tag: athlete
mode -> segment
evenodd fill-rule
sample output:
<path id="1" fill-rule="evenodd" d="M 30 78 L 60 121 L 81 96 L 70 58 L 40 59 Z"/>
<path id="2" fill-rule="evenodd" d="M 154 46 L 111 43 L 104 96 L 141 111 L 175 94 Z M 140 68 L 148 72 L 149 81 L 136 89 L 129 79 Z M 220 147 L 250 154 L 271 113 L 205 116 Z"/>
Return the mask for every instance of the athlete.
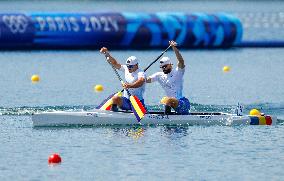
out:
<path id="1" fill-rule="evenodd" d="M 120 64 L 115 58 L 111 56 L 107 48 L 106 47 L 102 47 L 100 51 L 102 53 L 105 55 L 109 63 L 115 68 L 119 70 L 124 72 L 126 81 L 122 84 L 124 89 L 128 89 L 131 95 L 134 95 L 138 97 L 145 108 L 143 96 L 145 89 L 146 76 L 144 72 L 140 69 L 139 68 L 139 63 L 138 59 L 134 56 L 130 56 L 126 61 L 125 65 Z M 122 97 L 118 96 L 114 96 L 112 99 L 112 110 L 114 111 L 118 111 L 118 107 L 122 109 L 123 110 L 131 110 L 131 105 L 127 91 L 124 91 L 124 95 Z"/>
<path id="2" fill-rule="evenodd" d="M 177 60 L 177 67 L 173 70 L 173 65 L 169 57 L 163 57 L 160 61 L 160 67 L 162 70 L 162 72 L 158 72 L 148 77 L 147 77 L 146 81 L 147 83 L 151 83 L 157 81 L 158 81 L 164 90 L 166 94 L 166 95 L 161 101 L 161 103 L 165 105 L 165 114 L 170 114 L 171 112 L 171 108 L 173 108 L 177 114 L 188 114 L 189 112 L 190 107 L 190 103 L 188 99 L 184 97 L 182 93 L 183 89 L 183 78 L 185 70 L 185 65 L 184 60 L 179 51 L 177 47 L 176 48 L 177 44 L 175 41 L 169 41 L 169 43 L 175 53 Z"/>

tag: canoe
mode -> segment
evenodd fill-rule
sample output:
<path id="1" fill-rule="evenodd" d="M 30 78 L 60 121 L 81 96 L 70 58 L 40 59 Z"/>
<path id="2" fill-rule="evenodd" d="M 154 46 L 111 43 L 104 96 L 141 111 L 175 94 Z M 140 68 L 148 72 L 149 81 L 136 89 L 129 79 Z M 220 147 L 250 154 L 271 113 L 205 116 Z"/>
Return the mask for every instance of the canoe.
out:
<path id="1" fill-rule="evenodd" d="M 141 122 L 137 122 L 133 113 L 129 112 L 121 111 L 117 112 L 95 109 L 91 111 L 73 112 L 64 111 L 50 112 L 45 112 L 32 115 L 33 126 L 58 126 L 87 125 L 99 126 L 116 125 L 183 125 L 220 125 L 224 126 L 245 125 L 275 125 L 277 122 L 277 118 L 273 116 L 266 115 L 260 116 L 239 115 L 220 112 L 199 112 L 191 113 L 187 115 L 182 115 L 174 114 L 166 115 L 161 112 L 157 112 L 151 111 L 145 115 Z"/>

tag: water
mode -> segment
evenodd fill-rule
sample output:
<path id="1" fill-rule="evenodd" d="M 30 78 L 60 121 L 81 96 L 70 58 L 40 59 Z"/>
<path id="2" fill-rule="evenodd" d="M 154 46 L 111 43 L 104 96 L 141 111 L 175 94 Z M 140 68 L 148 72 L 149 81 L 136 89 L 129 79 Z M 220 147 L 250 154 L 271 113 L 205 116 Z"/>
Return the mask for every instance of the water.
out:
<path id="1" fill-rule="evenodd" d="M 284 154 L 284 129 L 283 125 L 284 115 L 284 70 L 284 49 L 251 49 L 203 50 L 180 50 L 186 61 L 186 69 L 184 87 L 184 95 L 190 98 L 193 111 L 217 111 L 232 112 L 238 102 L 244 104 L 246 113 L 253 108 L 257 108 L 266 113 L 278 116 L 280 123 L 275 126 L 253 126 L 223 127 L 219 126 L 161 127 L 88 127 L 32 128 L 31 113 L 46 111 L 67 110 L 90 110 L 113 92 L 120 90 L 120 85 L 111 69 L 97 50 L 89 51 L 0 51 L 0 154 L 0 180 L 132 180 L 283 180 Z M 171 1 L 157 5 L 147 1 L 138 5 L 135 1 L 127 2 L 129 6 L 125 6 L 125 2 L 85 1 L 79 3 L 75 1 L 68 2 L 46 1 L 0 1 L 0 12 L 15 11 L 61 11 L 76 12 L 80 11 L 131 10 L 135 7 L 140 11 L 152 12 L 162 10 L 215 12 L 223 10 L 242 15 L 252 13 L 271 14 L 284 12 L 281 0 L 271 3 L 267 7 L 267 2 L 238 1 L 230 2 L 223 1 L 209 2 L 208 6 L 203 6 L 201 1 L 183 1 L 177 4 Z M 121 62 L 131 55 L 135 55 L 141 59 L 141 67 L 145 67 L 163 51 L 127 51 L 110 51 Z M 163 95 L 158 84 L 148 84 L 145 93 L 147 106 L 156 106 Z M 284 32 L 277 29 L 277 35 L 268 29 L 260 31 L 253 26 L 245 36 L 254 39 L 260 37 L 275 39 Z M 48 155 L 58 151 L 64 161 L 58 166 L 47 166 Z M 34 74 L 39 74 L 41 78 L 40 83 L 32 84 L 29 78 Z M 102 84 L 106 90 L 100 93 L 94 93 L 93 86 L 97 84 Z M 149 75 L 159 70 L 158 65 L 154 64 L 147 73 Z M 231 72 L 223 73 L 222 68 L 226 65 L 231 66 Z M 165 54 L 174 59 L 173 51 L 169 51 Z"/>
<path id="2" fill-rule="evenodd" d="M 98 50 L 92 51 L 51 51 L 1 52 L 0 57 L 0 64 L 1 70 L 0 75 L 2 79 L 0 83 L 0 94 L 4 96 L 1 101 L 1 107 L 42 106 L 67 105 L 98 105 L 102 99 L 114 92 L 120 90 L 120 84 L 115 75 Z M 240 49 L 218 50 L 211 51 L 205 50 L 181 50 L 185 60 L 187 70 L 184 77 L 184 95 L 190 98 L 193 103 L 208 105 L 235 105 L 239 102 L 245 104 L 262 104 L 267 103 L 280 108 L 283 107 L 283 98 L 284 88 L 283 80 L 284 74 L 282 57 L 284 56 L 283 49 Z M 128 56 L 135 55 L 141 59 L 141 67 L 145 67 L 161 53 L 157 50 L 153 51 L 110 51 L 119 61 L 124 62 Z M 157 105 L 163 96 L 160 91 L 158 83 L 148 84 L 145 94 L 147 105 Z M 39 74 L 41 78 L 40 84 L 31 84 L 30 77 L 34 74 Z M 102 84 L 106 90 L 101 93 L 94 93 L 93 88 L 95 84 Z M 159 70 L 158 64 L 154 64 L 146 73 L 149 75 Z M 222 69 L 224 65 L 230 66 L 232 70 L 228 73 L 223 73 Z M 170 51 L 165 54 L 175 60 L 174 53 Z"/>
<path id="3" fill-rule="evenodd" d="M 1 180 L 109 180 L 117 179 L 122 180 L 162 179 L 169 180 L 175 179 L 180 180 L 280 180 L 284 175 L 282 171 L 283 165 L 283 133 L 283 126 L 265 127 L 252 126 L 244 127 L 200 127 L 196 126 L 183 128 L 170 128 L 164 127 L 136 128 L 54 128 L 32 129 L 28 117 L 0 117 L 0 125 L 6 129 L 1 132 L 2 144 L 1 153 L 5 153 L 6 157 L 1 157 Z M 47 166 L 47 155 L 54 152 L 60 152 L 64 162 L 54 167 Z"/>

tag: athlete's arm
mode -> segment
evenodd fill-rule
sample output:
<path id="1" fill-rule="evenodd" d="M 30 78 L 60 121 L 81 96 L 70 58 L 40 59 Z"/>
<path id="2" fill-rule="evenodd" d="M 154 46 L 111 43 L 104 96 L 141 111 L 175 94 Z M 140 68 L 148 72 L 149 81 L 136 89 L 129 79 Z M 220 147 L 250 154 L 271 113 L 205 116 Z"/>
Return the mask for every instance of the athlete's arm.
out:
<path id="1" fill-rule="evenodd" d="M 125 88 L 138 88 L 142 86 L 145 82 L 145 78 L 141 77 L 137 79 L 138 80 L 133 83 L 124 83 L 123 86 Z"/>
<path id="2" fill-rule="evenodd" d="M 121 68 L 121 64 L 117 62 L 117 60 L 111 56 L 107 48 L 106 47 L 102 47 L 100 50 L 100 52 L 104 54 L 107 59 L 107 61 L 113 65 L 116 69 L 120 69 Z"/>
<path id="3" fill-rule="evenodd" d="M 176 46 L 177 46 L 177 43 L 176 42 L 172 40 L 172 41 L 169 42 L 169 43 L 174 51 L 178 62 L 177 66 L 182 69 L 185 67 L 184 60 Z"/>
<path id="4" fill-rule="evenodd" d="M 156 72 L 158 73 L 155 73 L 150 76 L 146 78 L 146 83 L 151 83 L 157 81 L 159 76 L 160 76 L 160 72 Z"/>

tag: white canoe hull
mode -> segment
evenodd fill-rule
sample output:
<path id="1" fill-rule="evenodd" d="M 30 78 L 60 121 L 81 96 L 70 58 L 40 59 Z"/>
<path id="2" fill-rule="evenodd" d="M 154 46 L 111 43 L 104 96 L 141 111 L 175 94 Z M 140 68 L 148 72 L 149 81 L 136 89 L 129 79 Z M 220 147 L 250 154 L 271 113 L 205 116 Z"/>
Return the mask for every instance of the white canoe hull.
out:
<path id="1" fill-rule="evenodd" d="M 32 115 L 33 126 L 61 126 L 84 125 L 93 125 L 97 126 L 112 125 L 224 125 L 228 126 L 239 125 L 274 125 L 277 121 L 277 117 L 265 116 L 255 117 L 244 115 L 246 116 L 239 116 L 234 114 L 220 113 L 193 113 L 189 115 L 167 115 L 155 113 L 156 114 L 146 114 L 139 124 L 132 113 L 118 112 L 99 110 L 95 109 L 97 110 L 92 111 L 74 112 L 66 112 L 62 111 L 56 112 L 46 112 Z"/>

